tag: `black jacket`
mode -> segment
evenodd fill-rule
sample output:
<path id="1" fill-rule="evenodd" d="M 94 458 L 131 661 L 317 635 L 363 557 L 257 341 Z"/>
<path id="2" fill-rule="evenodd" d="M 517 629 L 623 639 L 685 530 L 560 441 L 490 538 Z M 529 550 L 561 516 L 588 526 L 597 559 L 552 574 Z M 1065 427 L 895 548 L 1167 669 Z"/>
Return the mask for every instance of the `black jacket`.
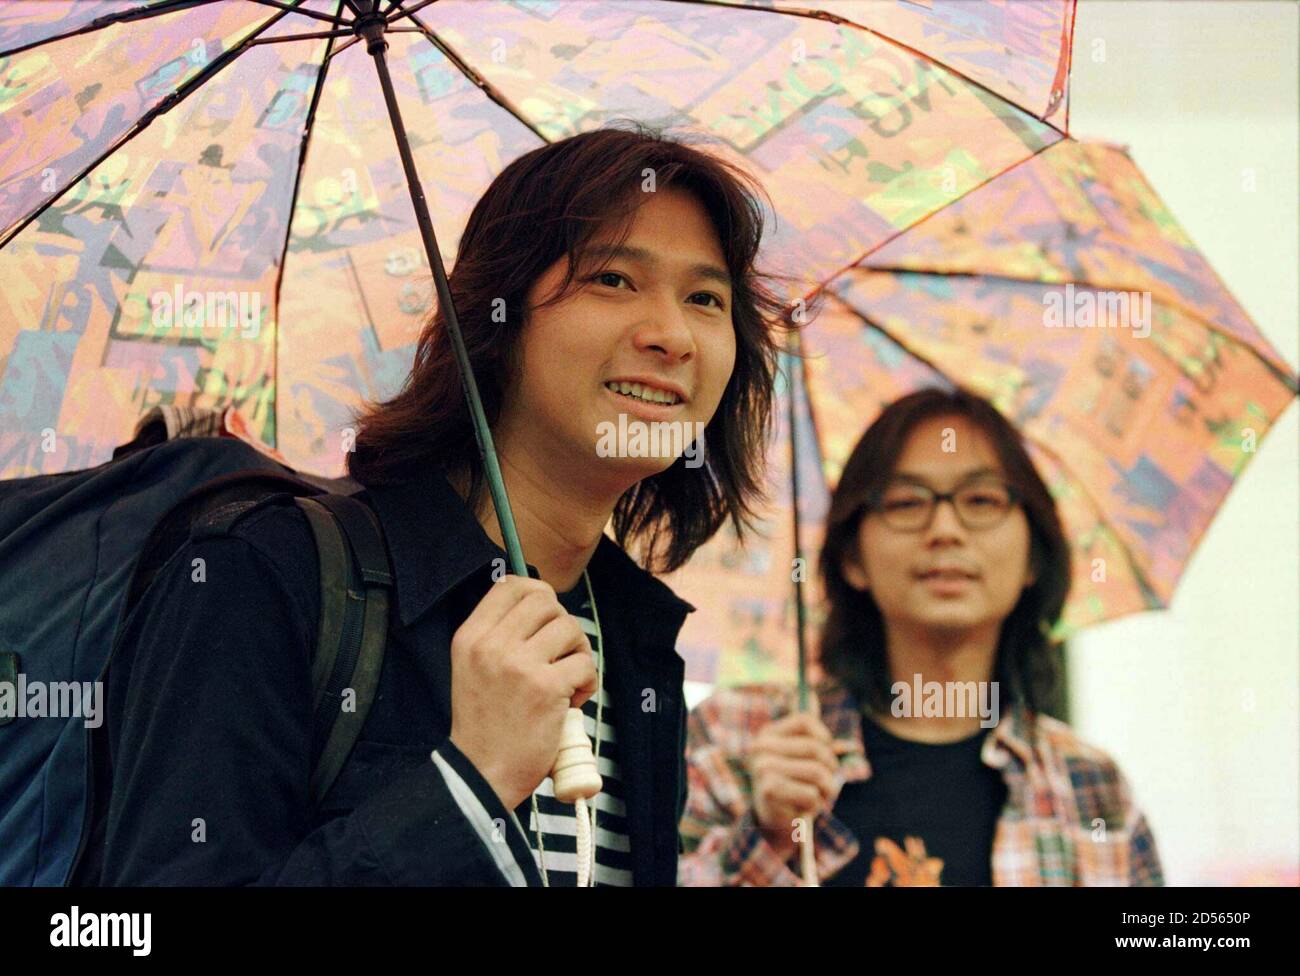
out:
<path id="1" fill-rule="evenodd" d="M 107 718 L 94 744 L 96 789 L 92 839 L 74 877 L 75 884 L 541 884 L 540 877 L 518 824 L 527 824 L 527 800 L 514 821 L 486 782 L 450 741 L 450 644 L 453 633 L 490 586 L 493 560 L 503 556 L 437 467 L 400 486 L 369 488 L 358 496 L 375 510 L 384 529 L 396 579 L 387 650 L 376 699 L 342 772 L 318 810 L 309 801 L 311 693 L 310 666 L 320 600 L 316 552 L 307 520 L 286 496 L 264 502 L 222 535 L 195 533 L 150 588 L 126 623 L 122 643 L 107 675 Z M 679 846 L 677 825 L 685 803 L 683 664 L 673 645 L 690 606 L 639 566 L 609 538 L 603 536 L 588 567 L 604 630 L 606 679 L 617 718 L 635 885 L 674 885 Z"/>

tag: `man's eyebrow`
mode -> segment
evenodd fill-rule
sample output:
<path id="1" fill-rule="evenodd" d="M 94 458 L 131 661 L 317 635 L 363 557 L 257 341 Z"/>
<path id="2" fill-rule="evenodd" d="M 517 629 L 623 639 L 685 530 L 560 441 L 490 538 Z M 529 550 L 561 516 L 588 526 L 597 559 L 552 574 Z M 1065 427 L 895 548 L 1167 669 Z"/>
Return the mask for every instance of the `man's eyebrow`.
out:
<path id="1" fill-rule="evenodd" d="M 621 258 L 650 266 L 658 266 L 659 260 L 654 254 L 643 248 L 631 245 L 597 245 L 587 249 L 587 256 L 591 258 Z M 689 266 L 688 272 L 696 276 L 718 282 L 730 288 L 732 284 L 732 278 L 727 271 L 715 265 L 700 263 Z"/>
<path id="2" fill-rule="evenodd" d="M 992 475 L 1003 478 L 1002 472 L 993 467 L 985 466 L 962 472 L 955 480 L 954 484 L 960 484 L 978 477 Z M 905 471 L 899 471 L 892 475 L 894 479 L 929 486 L 929 480 L 919 473 Z"/>

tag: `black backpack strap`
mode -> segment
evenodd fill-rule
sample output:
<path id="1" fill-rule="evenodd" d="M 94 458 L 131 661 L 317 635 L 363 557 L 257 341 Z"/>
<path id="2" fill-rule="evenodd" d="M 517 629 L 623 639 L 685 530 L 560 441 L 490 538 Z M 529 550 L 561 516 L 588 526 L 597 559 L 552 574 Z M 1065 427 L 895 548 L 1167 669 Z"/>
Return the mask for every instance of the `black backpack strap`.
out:
<path id="1" fill-rule="evenodd" d="M 361 731 L 376 694 L 387 640 L 389 593 L 393 580 L 380 525 L 368 506 L 346 495 L 324 495 L 294 499 L 307 517 L 316 540 L 320 563 L 321 609 L 318 643 L 313 662 L 313 769 L 310 788 L 315 802 L 321 802 L 340 772 Z"/>
<path id="2" fill-rule="evenodd" d="M 216 477 L 196 487 L 158 519 L 140 550 L 123 599 L 118 630 L 156 575 L 186 540 L 226 534 L 236 521 L 259 504 L 269 504 L 274 496 L 314 494 L 320 490 L 293 477 L 263 470 L 250 469 Z"/>

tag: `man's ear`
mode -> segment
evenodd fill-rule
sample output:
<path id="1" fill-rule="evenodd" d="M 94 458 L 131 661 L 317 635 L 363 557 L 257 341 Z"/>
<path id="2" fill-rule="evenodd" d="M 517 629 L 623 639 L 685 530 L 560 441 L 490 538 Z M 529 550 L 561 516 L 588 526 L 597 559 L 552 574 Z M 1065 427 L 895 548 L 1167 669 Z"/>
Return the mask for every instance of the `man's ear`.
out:
<path id="1" fill-rule="evenodd" d="M 853 588 L 864 593 L 870 589 L 870 581 L 864 566 L 859 561 L 857 553 L 851 548 L 845 550 L 840 562 L 841 572 L 846 582 Z"/>

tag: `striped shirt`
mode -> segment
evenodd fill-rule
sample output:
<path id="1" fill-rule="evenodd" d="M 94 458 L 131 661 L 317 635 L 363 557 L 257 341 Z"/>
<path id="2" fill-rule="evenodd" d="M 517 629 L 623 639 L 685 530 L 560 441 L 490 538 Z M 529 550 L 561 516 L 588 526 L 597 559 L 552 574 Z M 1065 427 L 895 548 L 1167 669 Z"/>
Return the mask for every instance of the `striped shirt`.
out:
<path id="1" fill-rule="evenodd" d="M 624 788 L 618 761 L 618 743 L 607 689 L 603 687 L 582 706 L 586 729 L 595 749 L 597 704 L 603 701 L 600 731 L 598 769 L 603 781 L 601 792 L 592 800 L 587 801 L 589 814 L 594 801 L 596 828 L 594 834 L 596 846 L 595 882 L 599 886 L 632 886 L 632 867 Z M 550 887 L 573 887 L 577 882 L 576 828 L 575 806 L 555 800 L 552 778 L 547 777 L 536 790 L 537 810 L 540 815 L 546 871 Z M 601 650 L 585 581 L 581 579 L 574 589 L 558 596 L 562 605 L 578 619 L 591 644 L 595 656 Z M 521 816 L 535 860 L 541 866 L 531 802 L 525 801 L 526 817 Z"/>

